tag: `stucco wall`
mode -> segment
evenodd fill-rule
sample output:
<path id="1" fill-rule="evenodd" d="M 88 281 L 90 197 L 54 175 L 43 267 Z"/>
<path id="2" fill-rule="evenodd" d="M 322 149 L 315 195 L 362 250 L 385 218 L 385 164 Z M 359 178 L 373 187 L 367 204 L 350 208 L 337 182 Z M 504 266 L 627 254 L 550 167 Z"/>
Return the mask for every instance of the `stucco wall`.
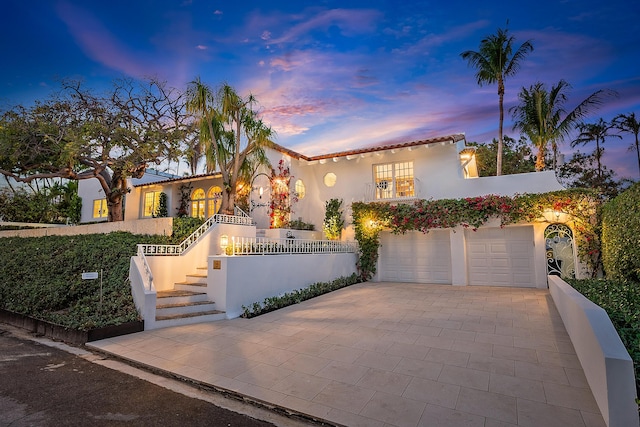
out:
<path id="1" fill-rule="evenodd" d="M 608 316 L 603 309 L 590 301 L 561 279 L 555 276 L 549 276 L 549 287 L 551 295 L 564 323 L 595 399 L 606 423 L 610 427 L 639 426 L 638 407 L 635 401 L 636 394 L 633 363 Z"/>
<path id="2" fill-rule="evenodd" d="M 173 218 L 169 217 L 167 218 L 154 218 L 138 220 L 111 222 L 51 228 L 45 228 L 21 230 L 14 230 L 0 231 L 0 237 L 37 237 L 53 235 L 73 235 L 96 234 L 105 234 L 117 231 L 123 231 L 143 235 L 171 235 L 173 231 Z"/>
<path id="3" fill-rule="evenodd" d="M 355 273 L 356 253 L 338 253 L 334 254 L 291 254 L 269 255 L 229 256 L 210 256 L 208 262 L 208 294 L 220 310 L 226 311 L 227 318 L 236 318 L 242 313 L 242 306 L 249 306 L 255 302 L 262 302 L 265 298 L 275 296 L 298 289 L 306 287 L 317 282 L 326 282 L 342 276 L 348 276 Z M 214 261 L 219 263 L 219 268 L 214 268 Z"/>

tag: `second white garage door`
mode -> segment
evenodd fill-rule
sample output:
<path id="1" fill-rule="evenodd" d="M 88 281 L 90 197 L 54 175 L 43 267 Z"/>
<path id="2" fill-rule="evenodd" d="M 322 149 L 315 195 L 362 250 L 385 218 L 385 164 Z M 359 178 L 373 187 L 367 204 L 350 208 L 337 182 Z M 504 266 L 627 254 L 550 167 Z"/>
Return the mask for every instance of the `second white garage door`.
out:
<path id="1" fill-rule="evenodd" d="M 502 286 L 527 287 L 535 287 L 534 254 L 534 244 L 533 227 L 527 226 L 520 227 L 494 228 L 481 229 L 475 231 L 465 230 L 468 265 L 469 285 Z"/>
<path id="2" fill-rule="evenodd" d="M 419 232 L 409 232 L 403 235 L 396 235 L 389 232 L 382 232 L 380 236 L 381 240 L 380 259 L 380 280 L 385 281 L 443 284 L 451 284 L 451 244 L 448 230 L 433 230 L 426 234 Z"/>

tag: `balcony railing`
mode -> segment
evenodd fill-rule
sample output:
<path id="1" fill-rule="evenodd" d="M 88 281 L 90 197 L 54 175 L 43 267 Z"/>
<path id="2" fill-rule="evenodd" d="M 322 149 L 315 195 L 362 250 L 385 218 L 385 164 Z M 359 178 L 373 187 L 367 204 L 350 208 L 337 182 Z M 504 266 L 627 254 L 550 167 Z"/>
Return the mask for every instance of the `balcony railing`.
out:
<path id="1" fill-rule="evenodd" d="M 422 198 L 423 185 L 419 179 L 414 178 L 413 183 L 413 194 L 408 195 L 391 187 L 393 186 L 393 182 L 388 182 L 384 187 L 373 182 L 366 183 L 365 187 L 364 202 L 372 202 L 376 201 L 381 202 L 394 202 L 411 201 Z"/>

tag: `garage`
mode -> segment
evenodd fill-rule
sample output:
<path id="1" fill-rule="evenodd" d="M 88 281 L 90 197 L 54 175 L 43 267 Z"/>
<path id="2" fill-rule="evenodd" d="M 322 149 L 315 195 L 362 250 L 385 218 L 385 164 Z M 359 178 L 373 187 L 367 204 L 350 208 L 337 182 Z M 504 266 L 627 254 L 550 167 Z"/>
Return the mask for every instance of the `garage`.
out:
<path id="1" fill-rule="evenodd" d="M 490 286 L 535 287 L 534 250 L 534 238 L 533 227 L 529 226 L 493 228 L 482 228 L 475 231 L 465 229 L 465 234 L 468 270 L 469 285 Z"/>
<path id="2" fill-rule="evenodd" d="M 451 284 L 451 246 L 449 234 L 449 230 L 433 230 L 426 234 L 419 232 L 410 232 L 400 235 L 396 235 L 389 232 L 381 232 L 380 237 L 381 241 L 379 269 L 380 273 L 380 280 L 385 281 L 442 284 Z"/>

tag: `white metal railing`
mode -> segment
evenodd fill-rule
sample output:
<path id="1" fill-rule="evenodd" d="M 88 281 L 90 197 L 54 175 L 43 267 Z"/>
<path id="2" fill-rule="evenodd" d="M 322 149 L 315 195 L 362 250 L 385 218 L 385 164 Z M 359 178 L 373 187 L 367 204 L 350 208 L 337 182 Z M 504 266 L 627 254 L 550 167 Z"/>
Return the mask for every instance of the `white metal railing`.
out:
<path id="1" fill-rule="evenodd" d="M 138 256 L 142 261 L 144 271 L 140 273 L 144 274 L 143 280 L 148 286 L 149 291 L 152 289 L 153 277 L 151 270 L 146 258 L 144 251 L 142 247 L 144 245 L 138 245 Z"/>
<path id="2" fill-rule="evenodd" d="M 295 239 L 249 238 L 245 237 L 232 237 L 226 250 L 227 255 L 263 255 L 286 254 L 308 254 L 331 253 L 352 253 L 357 251 L 357 242 L 341 241 L 319 240 Z"/>
<path id="3" fill-rule="evenodd" d="M 247 216 L 235 215 L 217 214 L 209 218 L 179 245 L 169 245 L 141 244 L 137 247 L 142 247 L 143 254 L 150 255 L 168 255 L 172 256 L 181 254 L 185 251 L 192 245 L 215 224 L 253 225 L 253 219 L 244 213 L 240 208 L 235 212 L 240 212 Z"/>
<path id="4" fill-rule="evenodd" d="M 364 198 L 364 202 L 377 202 L 400 201 L 412 201 L 421 198 L 422 190 L 422 182 L 418 179 L 414 177 L 413 188 L 413 195 L 406 196 L 402 194 L 397 194 L 393 188 L 393 182 L 385 182 L 383 185 L 372 182 L 365 183 Z"/>
<path id="5" fill-rule="evenodd" d="M 249 214 L 248 214 L 240 208 L 236 206 L 234 206 L 234 215 L 246 218 L 251 218 Z M 252 224 L 253 224 L 253 220 L 251 219 Z"/>

